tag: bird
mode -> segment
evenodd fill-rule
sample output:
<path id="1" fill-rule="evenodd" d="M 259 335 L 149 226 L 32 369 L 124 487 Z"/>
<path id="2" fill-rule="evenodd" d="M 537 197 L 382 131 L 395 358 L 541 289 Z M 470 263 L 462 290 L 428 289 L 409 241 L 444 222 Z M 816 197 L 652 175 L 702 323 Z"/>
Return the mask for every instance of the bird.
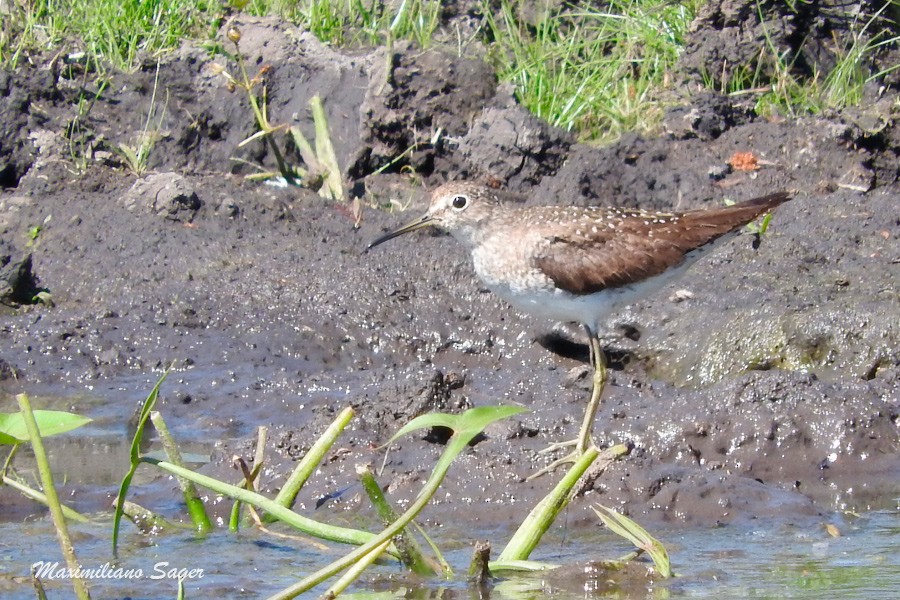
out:
<path id="1" fill-rule="evenodd" d="M 792 198 L 790 192 L 777 192 L 728 206 L 682 212 L 663 212 L 614 207 L 546 205 L 528 206 L 506 202 L 496 190 L 474 182 L 458 181 L 442 184 L 432 192 L 429 208 L 422 216 L 375 239 L 367 247 L 367 251 L 401 235 L 429 226 L 444 230 L 469 250 L 476 275 L 490 290 L 522 312 L 554 320 L 580 323 L 587 334 L 593 371 L 592 390 L 577 440 L 553 444 L 550 449 L 574 445 L 574 451 L 548 467 L 574 461 L 593 445 L 592 430 L 607 377 L 605 355 L 599 342 L 600 325 L 620 308 L 650 294 L 675 279 L 704 254 L 736 234 L 744 226 Z"/>

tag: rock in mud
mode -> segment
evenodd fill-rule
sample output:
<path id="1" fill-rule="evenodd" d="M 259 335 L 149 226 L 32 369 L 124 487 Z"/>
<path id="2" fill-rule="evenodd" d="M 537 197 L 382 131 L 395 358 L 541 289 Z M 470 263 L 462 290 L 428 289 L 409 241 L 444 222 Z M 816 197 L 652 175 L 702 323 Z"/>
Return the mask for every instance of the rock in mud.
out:
<path id="1" fill-rule="evenodd" d="M 468 133 L 460 142 L 460 156 L 470 164 L 473 173 L 483 179 L 502 181 L 511 189 L 528 189 L 537 183 L 545 176 L 555 174 L 565 159 L 572 141 L 572 136 L 535 117 L 520 106 L 514 104 L 509 107 L 489 107 L 476 119 Z"/>
<path id="2" fill-rule="evenodd" d="M 124 198 L 125 207 L 130 211 L 138 208 L 165 218 L 181 222 L 191 222 L 201 206 L 201 201 L 191 185 L 184 177 L 173 173 L 155 173 L 135 182 Z"/>
<path id="3" fill-rule="evenodd" d="M 38 283 L 38 279 L 33 272 L 32 253 L 21 253 L 0 240 L 0 303 L 13 305 L 34 303 L 35 296 L 40 290 Z"/>

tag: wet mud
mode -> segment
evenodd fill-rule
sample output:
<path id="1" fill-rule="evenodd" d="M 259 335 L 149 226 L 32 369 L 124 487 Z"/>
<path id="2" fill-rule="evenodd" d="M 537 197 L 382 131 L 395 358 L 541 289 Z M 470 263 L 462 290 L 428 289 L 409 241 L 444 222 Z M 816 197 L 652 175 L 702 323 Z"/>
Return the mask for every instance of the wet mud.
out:
<path id="1" fill-rule="evenodd" d="M 575 328 L 517 314 L 475 280 L 466 250 L 443 233 L 422 231 L 364 253 L 367 242 L 425 209 L 428 190 L 445 180 L 467 178 L 501 186 L 535 204 L 598 204 L 683 211 L 790 189 L 797 197 L 778 210 L 762 240 L 745 234 L 704 259 L 673 284 L 612 318 L 602 336 L 613 367 L 594 432 L 598 444 L 629 443 L 633 449 L 574 501 L 569 524 L 594 522 L 589 506 L 598 501 L 638 517 L 704 526 L 763 518 L 795 518 L 888 506 L 900 488 L 900 201 L 896 89 L 889 87 L 863 109 L 792 119 L 764 120 L 733 99 L 712 93 L 688 94 L 701 48 L 691 45 L 682 69 L 685 98 L 667 112 L 665 131 L 656 137 L 629 135 L 606 147 L 588 146 L 528 115 L 479 60 L 405 46 L 342 54 L 275 20 L 243 19 L 241 48 L 252 65 L 271 65 L 266 77 L 271 122 L 297 124 L 313 139 L 309 98 L 321 96 L 349 187 L 365 208 L 358 229 L 349 210 L 305 189 L 272 187 L 247 179 L 253 164 L 275 165 L 263 142 L 237 147 L 255 128 L 246 96 L 228 90 L 205 51 L 188 48 L 159 64 L 157 98 L 166 97 L 162 132 L 142 178 L 127 173 L 113 148 L 134 139 L 149 112 L 158 63 L 149 60 L 133 74 L 114 74 L 87 114 L 78 115 L 77 101 L 84 79 L 69 66 L 49 63 L 0 75 L 0 120 L 3 124 L 0 253 L 4 304 L 0 318 L 0 410 L 12 411 L 17 391 L 96 419 L 83 435 L 83 474 L 73 465 L 66 493 L 81 510 L 102 510 L 115 492 L 116 476 L 89 468 L 103 444 L 129 439 L 134 413 L 166 366 L 174 364 L 159 404 L 177 439 L 213 450 L 205 472 L 232 479 L 231 455 L 251 456 L 257 426 L 270 428 L 262 491 L 275 491 L 294 464 L 342 407 L 352 406 L 358 415 L 298 502 L 310 509 L 321 496 L 354 482 L 356 463 L 381 464 L 389 435 L 419 413 L 515 403 L 530 411 L 494 427 L 455 464 L 427 521 L 512 525 L 553 486 L 558 475 L 524 479 L 552 459 L 537 452 L 554 442 L 575 437 L 589 392 L 586 345 Z M 380 481 L 399 502 L 414 497 L 443 449 L 440 437 L 422 433 L 392 444 Z M 731 171 L 727 162 L 735 152 L 751 152 L 761 160 L 757 172 Z M 173 496 L 171 481 L 140 490 L 148 504 Z M 352 489 L 325 510 L 355 510 L 365 504 Z M 0 488 L 0 501 L 20 516 L 29 510 L 11 489 Z M 38 289 L 50 292 L 52 305 L 26 303 Z M 418 143 L 417 149 L 379 175 L 373 172 Z M 708 17 L 707 28 L 732 22 Z"/>

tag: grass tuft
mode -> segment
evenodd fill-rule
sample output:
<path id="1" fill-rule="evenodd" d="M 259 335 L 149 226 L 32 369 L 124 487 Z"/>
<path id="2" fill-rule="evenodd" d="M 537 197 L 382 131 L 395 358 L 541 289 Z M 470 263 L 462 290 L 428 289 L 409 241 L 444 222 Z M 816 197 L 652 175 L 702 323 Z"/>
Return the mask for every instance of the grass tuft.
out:
<path id="1" fill-rule="evenodd" d="M 32 52 L 56 52 L 61 46 L 67 51 L 85 51 L 92 57 L 99 57 L 115 69 L 130 70 L 136 67 L 141 54 L 153 55 L 176 48 L 187 38 L 200 38 L 209 32 L 211 24 L 222 19 L 224 13 L 221 3 L 212 1 L 160 0 L 149 2 L 138 0 L 35 0 L 28 2 L 6 3 L 7 14 L 3 14 L 4 26 L 0 32 L 0 62 L 14 67 Z"/>
<path id="2" fill-rule="evenodd" d="M 780 52 L 769 36 L 753 66 L 747 65 L 735 69 L 729 78 L 717 86 L 712 83 L 713 77 L 706 77 L 707 86 L 731 95 L 756 94 L 755 112 L 765 117 L 778 115 L 796 117 L 805 114 L 817 114 L 830 109 L 842 109 L 863 104 L 866 88 L 900 66 L 895 65 L 876 73 L 871 72 L 872 56 L 886 46 L 896 46 L 900 37 L 883 28 L 884 14 L 893 3 L 886 1 L 880 9 L 867 18 L 861 14 L 857 15 L 849 35 L 842 37 L 835 35 L 833 40 L 834 66 L 827 72 L 815 70 L 810 74 L 800 71 L 788 52 Z"/>
<path id="3" fill-rule="evenodd" d="M 662 119 L 670 72 L 685 46 L 687 31 L 704 0 L 621 0 L 524 3 L 513 0 L 481 0 L 481 38 L 487 42 L 488 56 L 501 80 L 513 83 L 522 105 L 552 124 L 573 132 L 583 141 L 608 142 L 627 132 L 654 132 Z M 215 35 L 225 18 L 240 12 L 253 15 L 276 15 L 310 31 L 325 43 L 346 47 L 392 45 L 397 39 L 410 39 L 423 49 L 434 44 L 448 11 L 439 0 L 234 0 L 222 1 L 160 0 L 149 2 L 138 0 L 36 0 L 0 3 L 0 64 L 10 68 L 40 52 L 86 53 L 88 63 L 124 70 L 135 69 L 144 58 L 177 48 L 187 38 L 215 46 Z M 827 72 L 800 73 L 793 61 L 798 49 L 785 54 L 769 39 L 751 65 L 728 65 L 729 77 L 720 83 L 719 66 L 710 66 L 716 73 L 705 78 L 707 86 L 728 94 L 753 94 L 759 114 L 797 115 L 861 104 L 865 88 L 900 66 L 890 66 L 878 73 L 870 72 L 873 55 L 900 41 L 895 28 L 886 27 L 888 10 L 896 12 L 896 0 L 887 1 L 873 14 L 860 14 L 851 34 L 834 40 L 837 64 Z M 801 0 L 790 0 L 796 11 Z"/>
<path id="4" fill-rule="evenodd" d="M 669 3 L 652 0 L 611 0 L 602 11 L 594 3 L 580 2 L 568 5 L 558 12 L 547 10 L 530 24 L 519 16 L 512 0 L 502 0 L 498 14 L 492 15 L 488 1 L 483 6 L 488 31 L 494 41 L 489 55 L 501 79 L 514 83 L 519 100 L 536 115 L 561 128 L 577 132 L 581 140 L 604 141 L 614 139 L 628 131 L 652 131 L 659 123 L 664 112 L 660 95 L 668 81 L 666 73 L 674 64 L 684 44 L 684 36 L 700 2 Z"/>

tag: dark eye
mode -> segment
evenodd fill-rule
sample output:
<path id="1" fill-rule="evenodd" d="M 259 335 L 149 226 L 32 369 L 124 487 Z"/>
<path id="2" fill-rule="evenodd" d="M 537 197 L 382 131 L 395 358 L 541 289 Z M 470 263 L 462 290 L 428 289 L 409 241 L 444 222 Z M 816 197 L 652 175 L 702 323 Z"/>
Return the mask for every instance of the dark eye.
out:
<path id="1" fill-rule="evenodd" d="M 468 197 L 464 195 L 458 195 L 453 198 L 452 203 L 453 208 L 460 210 L 466 207 L 468 203 Z"/>

